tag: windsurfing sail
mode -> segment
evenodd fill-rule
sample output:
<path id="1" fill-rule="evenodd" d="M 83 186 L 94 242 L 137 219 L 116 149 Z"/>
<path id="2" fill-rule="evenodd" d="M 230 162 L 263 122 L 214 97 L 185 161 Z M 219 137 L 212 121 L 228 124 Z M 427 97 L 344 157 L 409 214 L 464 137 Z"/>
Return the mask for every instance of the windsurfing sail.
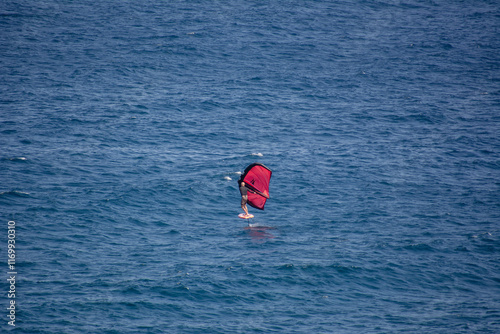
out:
<path id="1" fill-rule="evenodd" d="M 272 173 L 270 169 L 264 165 L 260 163 L 253 163 L 247 167 L 241 176 L 238 183 L 245 182 L 246 187 L 249 189 L 248 194 L 248 204 L 257 209 L 264 210 L 264 206 L 266 202 L 266 200 L 270 198 L 269 191 L 269 185 Z"/>

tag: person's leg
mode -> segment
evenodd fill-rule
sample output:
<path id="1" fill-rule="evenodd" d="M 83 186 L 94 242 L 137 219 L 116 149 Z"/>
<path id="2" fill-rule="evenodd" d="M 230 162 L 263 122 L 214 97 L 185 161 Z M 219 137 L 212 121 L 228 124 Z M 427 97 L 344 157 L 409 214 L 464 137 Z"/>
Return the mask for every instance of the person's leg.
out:
<path id="1" fill-rule="evenodd" d="M 243 197 L 242 195 L 241 206 L 247 216 L 249 214 L 248 211 L 246 203 L 247 203 L 248 197 L 249 196 L 244 195 Z"/>

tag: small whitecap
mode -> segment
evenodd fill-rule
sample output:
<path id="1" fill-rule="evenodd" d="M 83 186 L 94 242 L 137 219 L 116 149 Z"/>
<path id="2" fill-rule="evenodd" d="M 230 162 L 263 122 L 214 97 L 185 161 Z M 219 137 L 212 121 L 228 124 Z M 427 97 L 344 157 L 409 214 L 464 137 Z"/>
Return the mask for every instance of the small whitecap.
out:
<path id="1" fill-rule="evenodd" d="M 253 153 L 250 155 L 254 156 L 263 157 L 263 154 L 261 153 Z"/>
<path id="2" fill-rule="evenodd" d="M 231 181 L 233 179 L 231 177 L 227 176 L 225 176 L 224 179 L 228 181 Z"/>

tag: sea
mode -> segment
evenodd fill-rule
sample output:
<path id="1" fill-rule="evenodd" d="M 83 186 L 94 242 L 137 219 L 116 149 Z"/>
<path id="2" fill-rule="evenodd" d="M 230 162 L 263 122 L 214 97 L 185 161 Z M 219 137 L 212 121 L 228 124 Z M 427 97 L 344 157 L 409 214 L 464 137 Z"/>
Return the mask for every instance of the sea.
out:
<path id="1" fill-rule="evenodd" d="M 500 4 L 493 0 L 171 0 L 101 0 L 1 0 L 0 9 L 0 331 L 4 333 L 204 333 L 500 333 Z M 246 165 L 261 162 L 273 171 L 265 210 L 248 210 L 256 217 L 249 221 L 238 218 L 241 197 L 236 183 Z"/>

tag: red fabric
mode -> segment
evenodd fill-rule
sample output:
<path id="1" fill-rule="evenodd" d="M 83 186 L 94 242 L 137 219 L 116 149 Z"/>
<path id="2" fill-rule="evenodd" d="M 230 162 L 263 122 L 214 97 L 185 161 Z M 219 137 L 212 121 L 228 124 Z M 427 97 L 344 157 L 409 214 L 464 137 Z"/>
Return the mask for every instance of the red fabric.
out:
<path id="1" fill-rule="evenodd" d="M 247 167 L 243 175 L 242 174 L 243 180 L 249 190 L 248 195 L 248 204 L 258 209 L 263 210 L 267 199 L 270 198 L 269 193 L 269 185 L 272 172 L 269 168 L 261 164 L 256 163 Z"/>

